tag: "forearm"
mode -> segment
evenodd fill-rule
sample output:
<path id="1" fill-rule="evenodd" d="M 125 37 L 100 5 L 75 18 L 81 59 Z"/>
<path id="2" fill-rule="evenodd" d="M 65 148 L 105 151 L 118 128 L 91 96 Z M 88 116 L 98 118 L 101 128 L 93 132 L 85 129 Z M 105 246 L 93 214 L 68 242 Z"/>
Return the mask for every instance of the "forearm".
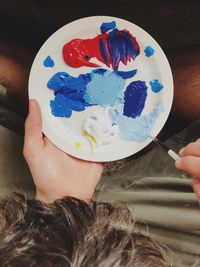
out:
<path id="1" fill-rule="evenodd" d="M 9 93 L 13 95 L 20 100 L 24 102 L 27 101 L 28 97 L 28 78 L 32 60 L 33 56 L 31 52 L 17 46 L 11 44 L 3 40 L 1 40 L 0 45 L 0 84 L 4 85 L 7 89 Z"/>

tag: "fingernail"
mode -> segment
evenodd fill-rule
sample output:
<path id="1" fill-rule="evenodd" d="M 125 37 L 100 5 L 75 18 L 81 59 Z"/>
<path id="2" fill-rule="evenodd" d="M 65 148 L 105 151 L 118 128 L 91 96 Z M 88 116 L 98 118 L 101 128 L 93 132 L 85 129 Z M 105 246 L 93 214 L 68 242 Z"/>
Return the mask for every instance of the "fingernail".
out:
<path id="1" fill-rule="evenodd" d="M 185 148 L 184 146 L 179 152 L 179 155 L 183 155 L 182 154 Z"/>
<path id="2" fill-rule="evenodd" d="M 175 161 L 175 165 L 177 166 L 181 163 L 182 159 L 180 158 Z"/>

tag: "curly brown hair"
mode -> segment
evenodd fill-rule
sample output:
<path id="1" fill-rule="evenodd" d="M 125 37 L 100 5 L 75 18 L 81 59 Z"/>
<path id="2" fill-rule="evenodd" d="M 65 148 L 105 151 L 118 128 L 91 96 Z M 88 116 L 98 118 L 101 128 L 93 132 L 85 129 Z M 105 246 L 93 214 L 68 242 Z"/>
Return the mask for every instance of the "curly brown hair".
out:
<path id="1" fill-rule="evenodd" d="M 143 235 L 135 228 L 133 219 L 126 207 L 118 204 L 99 203 L 93 202 L 89 203 L 70 197 L 66 197 L 51 204 L 45 204 L 39 201 L 27 199 L 23 194 L 15 193 L 5 199 L 0 200 L 0 267 L 33 267 L 38 266 L 45 267 L 49 266 L 62 267 L 76 267 L 80 266 L 85 267 L 116 267 L 120 266 L 133 267 L 162 267 L 167 266 L 161 249 L 147 237 Z"/>

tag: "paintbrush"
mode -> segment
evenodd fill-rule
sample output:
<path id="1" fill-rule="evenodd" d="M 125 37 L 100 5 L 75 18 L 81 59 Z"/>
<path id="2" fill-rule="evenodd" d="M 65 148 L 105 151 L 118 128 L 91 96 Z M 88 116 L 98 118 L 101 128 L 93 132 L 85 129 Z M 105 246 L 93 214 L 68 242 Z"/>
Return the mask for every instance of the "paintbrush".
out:
<path id="1" fill-rule="evenodd" d="M 180 156 L 166 145 L 161 141 L 155 137 L 151 137 L 154 142 L 156 143 L 167 152 L 170 157 L 176 161 L 177 160 L 181 157 Z"/>

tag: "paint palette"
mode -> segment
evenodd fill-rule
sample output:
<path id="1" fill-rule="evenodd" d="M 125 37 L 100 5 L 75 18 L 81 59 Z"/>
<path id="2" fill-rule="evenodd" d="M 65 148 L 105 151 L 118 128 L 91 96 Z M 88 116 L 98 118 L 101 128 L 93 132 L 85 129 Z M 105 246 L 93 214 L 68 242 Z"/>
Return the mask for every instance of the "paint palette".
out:
<path id="1" fill-rule="evenodd" d="M 165 124 L 171 108 L 173 97 L 173 80 L 169 64 L 162 50 L 155 40 L 144 30 L 132 23 L 118 18 L 103 16 L 96 16 L 80 19 L 66 25 L 53 34 L 44 44 L 39 51 L 32 65 L 29 81 L 29 99 L 35 98 L 39 103 L 41 108 L 43 121 L 43 133 L 59 148 L 72 156 L 91 161 L 113 161 L 127 157 L 141 150 L 151 142 L 151 137 L 157 135 Z"/>

